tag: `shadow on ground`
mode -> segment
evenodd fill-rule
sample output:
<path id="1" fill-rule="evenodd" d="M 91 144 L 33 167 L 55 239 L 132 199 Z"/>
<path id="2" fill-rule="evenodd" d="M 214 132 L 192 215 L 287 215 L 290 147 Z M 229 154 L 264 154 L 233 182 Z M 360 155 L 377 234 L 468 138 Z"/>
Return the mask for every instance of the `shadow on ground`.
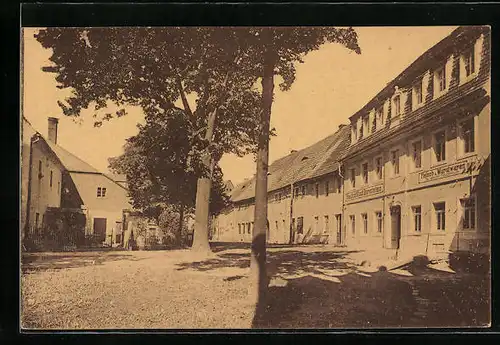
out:
<path id="1" fill-rule="evenodd" d="M 261 297 L 256 309 L 252 328 L 377 328 L 400 327 L 408 328 L 419 327 L 485 327 L 490 321 L 490 274 L 481 270 L 473 273 L 469 270 L 461 269 L 454 262 L 452 267 L 458 273 L 452 273 L 427 267 L 427 261 L 419 259 L 394 271 L 388 271 L 382 267 L 378 272 L 362 273 L 359 268 L 346 258 L 350 251 L 322 251 L 312 248 L 308 251 L 303 251 L 292 248 L 283 248 L 279 250 L 269 250 L 267 254 L 267 273 L 272 279 L 266 296 Z M 232 267 L 249 268 L 249 253 L 219 253 L 216 258 L 204 261 L 178 264 L 177 270 L 191 269 L 210 272 L 219 268 Z M 242 278 L 242 276 L 224 278 L 229 281 Z"/>
<path id="2" fill-rule="evenodd" d="M 137 261 L 141 259 L 129 254 L 122 252 L 118 253 L 106 252 L 90 251 L 88 252 L 81 252 L 47 253 L 30 253 L 22 254 L 21 265 L 23 274 L 27 274 L 39 271 L 51 270 L 55 270 L 80 267 L 94 265 L 101 265 L 106 262 L 122 260 L 128 260 Z"/>

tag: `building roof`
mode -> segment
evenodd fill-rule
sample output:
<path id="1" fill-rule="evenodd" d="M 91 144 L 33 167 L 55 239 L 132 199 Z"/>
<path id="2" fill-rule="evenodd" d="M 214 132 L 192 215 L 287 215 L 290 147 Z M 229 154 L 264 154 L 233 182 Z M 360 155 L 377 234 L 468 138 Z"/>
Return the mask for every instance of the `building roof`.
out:
<path id="1" fill-rule="evenodd" d="M 60 146 L 42 137 L 49 147 L 59 159 L 67 171 L 71 172 L 99 173 L 101 172 L 73 154 L 66 150 Z"/>
<path id="2" fill-rule="evenodd" d="M 356 118 L 368 112 L 382 101 L 386 99 L 393 94 L 394 88 L 404 86 L 408 80 L 414 81 L 413 79 L 425 72 L 429 63 L 431 64 L 444 58 L 460 44 L 470 39 L 488 31 L 486 27 L 482 26 L 461 26 L 456 29 L 449 35 L 444 38 L 425 52 L 406 68 L 395 78 L 391 81 L 374 97 L 368 102 L 357 112 L 350 117 L 350 119 Z"/>
<path id="3" fill-rule="evenodd" d="M 364 137 L 348 148 L 344 153 L 342 159 L 355 156 L 376 145 L 378 145 L 386 139 L 403 131 L 417 128 L 422 128 L 421 125 L 425 123 L 429 125 L 430 118 L 440 109 L 444 109 L 458 111 L 466 105 L 471 106 L 475 101 L 485 95 L 481 90 L 489 78 L 490 64 L 489 57 L 489 35 L 484 35 L 487 36 L 483 43 L 483 58 L 480 69 L 478 73 L 478 77 L 467 83 L 460 85 L 458 81 L 458 74 L 454 74 L 451 78 L 450 90 L 439 98 L 426 101 L 423 106 L 413 111 L 409 110 L 402 118 L 399 124 L 395 126 L 381 130 Z M 461 27 L 448 36 L 421 56 L 400 75 L 388 85 L 394 85 L 401 80 L 401 76 L 409 73 L 407 69 L 417 70 L 421 71 L 429 68 L 427 62 L 438 53 L 443 54 L 441 49 L 447 49 L 451 44 L 457 40 L 471 39 L 484 32 L 484 28 L 470 27 L 465 28 Z M 372 99 L 363 109 L 368 109 L 368 106 L 376 99 Z M 440 48 L 436 52 L 436 47 Z"/>
<path id="4" fill-rule="evenodd" d="M 110 173 L 106 174 L 107 177 L 116 182 L 127 182 L 127 176 L 124 174 L 113 174 Z"/>
<path id="5" fill-rule="evenodd" d="M 268 191 L 274 191 L 298 182 L 311 179 L 336 171 L 338 168 L 338 159 L 349 144 L 349 140 L 350 126 L 343 125 L 333 134 L 310 146 L 278 159 L 271 164 L 268 169 Z M 253 198 L 255 191 L 255 176 L 234 187 L 231 197 L 231 201 L 240 201 Z"/>

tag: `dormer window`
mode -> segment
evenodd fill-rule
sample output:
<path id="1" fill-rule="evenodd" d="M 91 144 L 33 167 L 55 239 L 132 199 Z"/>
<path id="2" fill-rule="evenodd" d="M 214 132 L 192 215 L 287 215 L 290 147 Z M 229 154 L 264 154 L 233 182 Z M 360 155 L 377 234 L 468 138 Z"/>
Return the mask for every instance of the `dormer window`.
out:
<path id="1" fill-rule="evenodd" d="M 384 120 L 383 106 L 382 106 L 378 108 L 375 113 L 374 126 L 373 130 L 375 133 L 377 125 L 380 124 L 382 127 Z"/>
<path id="2" fill-rule="evenodd" d="M 366 136 L 368 136 L 369 132 L 369 118 L 368 116 L 364 116 L 363 119 L 363 126 Z"/>
<path id="3" fill-rule="evenodd" d="M 446 70 L 444 66 L 440 68 L 435 72 L 436 82 L 436 86 L 438 91 L 441 92 L 445 91 L 446 87 Z"/>
<path id="4" fill-rule="evenodd" d="M 401 100 L 400 95 L 398 95 L 394 97 L 393 102 L 393 116 L 396 117 L 400 115 L 401 113 Z"/>
<path id="5" fill-rule="evenodd" d="M 415 84 L 413 88 L 414 104 L 415 107 L 418 106 L 423 103 L 422 83 L 422 79 L 419 79 Z"/>
<path id="6" fill-rule="evenodd" d="M 475 72 L 475 60 L 474 47 L 469 48 L 464 54 L 463 58 L 465 70 L 465 77 L 469 77 L 471 75 Z"/>
<path id="7" fill-rule="evenodd" d="M 357 129 L 357 125 L 355 124 L 353 124 L 352 127 L 352 140 L 353 142 L 357 141 L 358 135 Z"/>

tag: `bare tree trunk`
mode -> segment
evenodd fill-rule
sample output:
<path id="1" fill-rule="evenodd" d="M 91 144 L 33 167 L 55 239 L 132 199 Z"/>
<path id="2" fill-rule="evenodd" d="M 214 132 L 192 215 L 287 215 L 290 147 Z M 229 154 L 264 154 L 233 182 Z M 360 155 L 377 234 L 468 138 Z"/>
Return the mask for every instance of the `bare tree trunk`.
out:
<path id="1" fill-rule="evenodd" d="M 265 57 L 264 71 L 262 81 L 262 99 L 261 128 L 258 143 L 256 177 L 255 200 L 254 227 L 251 249 L 250 277 L 249 296 L 250 301 L 256 304 L 256 317 L 253 321 L 258 323 L 258 319 L 265 307 L 265 297 L 268 285 L 268 279 L 266 269 L 266 247 L 267 217 L 267 180 L 269 152 L 269 139 L 271 108 L 273 100 L 274 80 L 274 58 L 268 54 Z"/>

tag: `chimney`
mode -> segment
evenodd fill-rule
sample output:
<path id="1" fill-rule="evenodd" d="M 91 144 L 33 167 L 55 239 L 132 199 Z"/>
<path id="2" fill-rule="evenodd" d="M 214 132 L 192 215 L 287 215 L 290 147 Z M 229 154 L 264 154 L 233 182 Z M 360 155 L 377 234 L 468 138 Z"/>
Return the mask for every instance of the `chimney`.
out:
<path id="1" fill-rule="evenodd" d="M 54 143 L 55 144 L 57 144 L 57 132 L 58 122 L 58 118 L 53 117 L 49 117 L 48 120 L 48 140 Z"/>

